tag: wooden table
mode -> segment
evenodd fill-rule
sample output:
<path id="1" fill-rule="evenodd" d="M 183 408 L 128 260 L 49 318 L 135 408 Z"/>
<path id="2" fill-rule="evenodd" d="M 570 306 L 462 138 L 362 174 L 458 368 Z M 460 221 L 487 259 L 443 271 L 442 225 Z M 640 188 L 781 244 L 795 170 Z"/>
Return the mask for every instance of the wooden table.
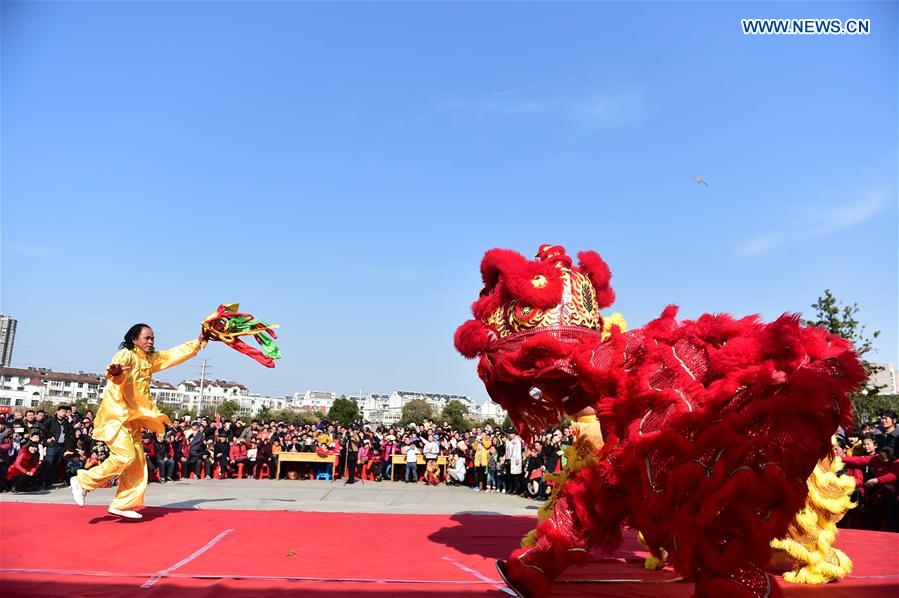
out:
<path id="1" fill-rule="evenodd" d="M 397 466 L 402 466 L 405 471 L 406 457 L 405 455 L 400 454 L 391 456 L 391 481 L 396 481 L 395 474 L 397 470 Z M 439 474 L 439 478 L 443 481 L 447 462 L 447 456 L 437 456 L 437 462 L 438 468 L 443 468 Z M 420 453 L 417 458 L 417 465 L 425 465 L 426 461 Z"/>
<path id="2" fill-rule="evenodd" d="M 282 463 L 287 462 L 300 462 L 324 464 L 334 466 L 337 462 L 337 455 L 329 455 L 321 458 L 317 453 L 303 452 L 280 452 L 278 455 L 278 461 L 275 479 L 280 479 L 280 471 Z"/>

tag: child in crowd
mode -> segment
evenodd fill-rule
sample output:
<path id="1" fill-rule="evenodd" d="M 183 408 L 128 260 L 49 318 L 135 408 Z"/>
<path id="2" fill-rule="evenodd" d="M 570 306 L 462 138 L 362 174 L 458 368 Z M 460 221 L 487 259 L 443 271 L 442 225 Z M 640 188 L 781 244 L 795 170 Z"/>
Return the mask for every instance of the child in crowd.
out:
<path id="1" fill-rule="evenodd" d="M 403 451 L 406 457 L 406 469 L 404 479 L 406 483 L 413 483 L 417 482 L 417 461 L 420 451 L 416 444 L 407 439 L 407 444 L 404 448 Z"/>
<path id="2" fill-rule="evenodd" d="M 258 451 L 256 441 L 252 440 L 251 439 L 249 447 L 247 450 L 246 456 L 248 464 L 248 475 L 249 479 L 253 479 L 256 471 L 256 464 Z"/>
<path id="3" fill-rule="evenodd" d="M 69 455 L 66 464 L 65 479 L 68 484 L 69 479 L 75 475 L 78 469 L 84 469 L 84 452 L 80 449 Z"/>

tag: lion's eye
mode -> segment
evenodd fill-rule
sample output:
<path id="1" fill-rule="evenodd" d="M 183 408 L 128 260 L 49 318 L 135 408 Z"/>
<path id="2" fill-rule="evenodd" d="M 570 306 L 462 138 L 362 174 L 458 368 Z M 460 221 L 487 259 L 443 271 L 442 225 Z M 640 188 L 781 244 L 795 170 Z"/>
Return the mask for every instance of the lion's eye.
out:
<path id="1" fill-rule="evenodd" d="M 541 275 L 538 275 L 532 278 L 532 285 L 536 288 L 544 288 L 548 282 L 545 276 Z"/>

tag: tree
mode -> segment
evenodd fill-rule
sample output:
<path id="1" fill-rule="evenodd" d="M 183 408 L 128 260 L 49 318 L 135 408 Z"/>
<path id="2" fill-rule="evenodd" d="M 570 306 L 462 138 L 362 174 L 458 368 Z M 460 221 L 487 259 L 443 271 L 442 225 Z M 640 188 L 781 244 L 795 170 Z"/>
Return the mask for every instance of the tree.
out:
<path id="1" fill-rule="evenodd" d="M 354 401 L 341 396 L 335 400 L 327 415 L 329 420 L 338 422 L 343 425 L 347 426 L 357 421 L 362 417 L 358 407 L 358 404 Z"/>
<path id="2" fill-rule="evenodd" d="M 219 406 L 217 410 L 218 414 L 224 419 L 230 419 L 233 415 L 237 415 L 240 410 L 240 404 L 236 401 L 229 399 L 223 401 Z"/>
<path id="3" fill-rule="evenodd" d="M 430 419 L 433 417 L 431 405 L 426 401 L 422 399 L 413 399 L 403 406 L 401 418 L 399 422 L 400 426 L 404 427 L 412 423 L 421 424 L 426 419 Z"/>
<path id="4" fill-rule="evenodd" d="M 291 422 L 299 418 L 299 412 L 291 409 L 274 409 L 269 412 L 270 421 L 275 422 Z"/>
<path id="5" fill-rule="evenodd" d="M 452 429 L 461 431 L 468 429 L 469 425 L 467 420 L 468 406 L 459 401 L 453 400 L 448 403 L 442 410 L 441 418 L 449 423 Z"/>
<path id="6" fill-rule="evenodd" d="M 265 422 L 271 419 L 271 415 L 272 409 L 267 405 L 263 405 L 257 412 L 254 416 L 254 418 L 259 420 Z"/>
<path id="7" fill-rule="evenodd" d="M 82 415 L 86 414 L 90 410 L 90 404 L 88 399 L 82 397 L 75 400 L 72 404 L 73 407 L 76 412 Z"/>
<path id="8" fill-rule="evenodd" d="M 501 425 L 502 430 L 507 431 L 513 429 L 513 426 L 510 418 L 507 414 L 503 419 L 502 426 Z"/>
<path id="9" fill-rule="evenodd" d="M 883 368 L 866 360 L 863 356 L 873 350 L 873 340 L 880 336 L 880 331 L 874 331 L 869 338 L 865 333 L 866 328 L 856 317 L 860 310 L 858 304 L 847 305 L 840 303 L 829 289 L 825 289 L 824 294 L 811 306 L 815 311 L 814 319 L 804 321 L 807 325 L 823 327 L 831 333 L 850 340 L 858 354 L 862 359 L 862 363 L 869 377 Z M 884 408 L 878 396 L 880 388 L 870 383 L 851 396 L 857 425 L 869 420 L 875 415 L 877 410 Z"/>
<path id="10" fill-rule="evenodd" d="M 48 399 L 44 399 L 32 408 L 36 411 L 42 410 L 50 414 L 55 414 L 56 410 L 56 406 L 60 403 Z"/>
<path id="11" fill-rule="evenodd" d="M 176 419 L 174 411 L 171 407 L 165 404 L 157 404 L 157 408 L 164 414 L 169 417 L 169 419 L 173 421 Z"/>

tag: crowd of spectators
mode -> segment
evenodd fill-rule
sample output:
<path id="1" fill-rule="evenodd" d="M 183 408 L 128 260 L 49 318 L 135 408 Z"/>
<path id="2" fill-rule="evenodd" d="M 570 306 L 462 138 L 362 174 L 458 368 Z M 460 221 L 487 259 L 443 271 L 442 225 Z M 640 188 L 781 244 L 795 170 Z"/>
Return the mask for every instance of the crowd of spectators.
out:
<path id="1" fill-rule="evenodd" d="M 462 485 L 481 492 L 501 492 L 544 500 L 552 488 L 545 474 L 559 472 L 566 462 L 565 450 L 575 440 L 569 426 L 550 429 L 526 445 L 514 431 L 486 425 L 463 430 L 430 420 L 406 426 L 355 425 L 348 427 L 326 421 L 315 423 L 252 420 L 248 425 L 237 417 L 193 418 L 187 416 L 174 422 L 165 434 L 144 433 L 143 444 L 150 480 L 161 483 L 190 478 L 275 478 L 281 453 L 314 453 L 318 459 L 282 460 L 282 479 L 345 478 L 348 483 L 360 478 L 377 482 L 392 480 L 407 483 Z M 20 492 L 47 489 L 70 478 L 78 469 L 95 467 L 109 456 L 105 445 L 92 439 L 93 413 L 78 414 L 71 406 L 60 405 L 54 413 L 30 410 L 0 416 L 0 491 Z M 899 462 L 895 457 L 899 435 L 894 411 L 879 413 L 877 425 L 868 425 L 839 437 L 838 450 L 845 466 L 844 474 L 855 477 L 857 509 L 851 510 L 841 525 L 869 529 L 899 531 L 899 504 L 896 499 Z"/>
<path id="2" fill-rule="evenodd" d="M 896 452 L 899 448 L 899 429 L 896 425 L 897 415 L 895 411 L 884 411 L 878 415 L 878 425 L 865 424 L 861 429 L 847 432 L 844 439 L 839 439 L 838 450 L 845 467 L 844 474 L 854 476 L 857 486 L 852 498 L 857 504 L 841 522 L 843 526 L 874 530 L 899 532 L 899 503 L 897 497 L 899 474 L 899 461 L 896 457 Z"/>
<path id="3" fill-rule="evenodd" d="M 196 478 L 274 478 L 280 454 L 290 452 L 315 453 L 318 460 L 283 463 L 280 477 L 296 479 L 317 477 L 399 481 L 409 483 L 464 485 L 477 491 L 515 494 L 545 499 L 548 491 L 544 473 L 559 471 L 564 463 L 564 449 L 574 441 L 570 427 L 548 431 L 527 446 L 516 433 L 487 425 L 464 430 L 452 429 L 448 422 L 439 424 L 431 420 L 405 426 L 342 425 L 325 421 L 316 424 L 252 420 L 248 425 L 238 418 L 179 418 L 164 434 L 144 433 L 143 444 L 150 481 L 159 483 Z M 80 468 L 90 469 L 109 457 L 105 444 L 92 439 L 93 414 L 89 411 L 82 415 L 67 405 L 60 405 L 52 415 L 40 409 L 0 415 L 0 491 L 24 492 L 45 490 L 65 482 Z"/>

